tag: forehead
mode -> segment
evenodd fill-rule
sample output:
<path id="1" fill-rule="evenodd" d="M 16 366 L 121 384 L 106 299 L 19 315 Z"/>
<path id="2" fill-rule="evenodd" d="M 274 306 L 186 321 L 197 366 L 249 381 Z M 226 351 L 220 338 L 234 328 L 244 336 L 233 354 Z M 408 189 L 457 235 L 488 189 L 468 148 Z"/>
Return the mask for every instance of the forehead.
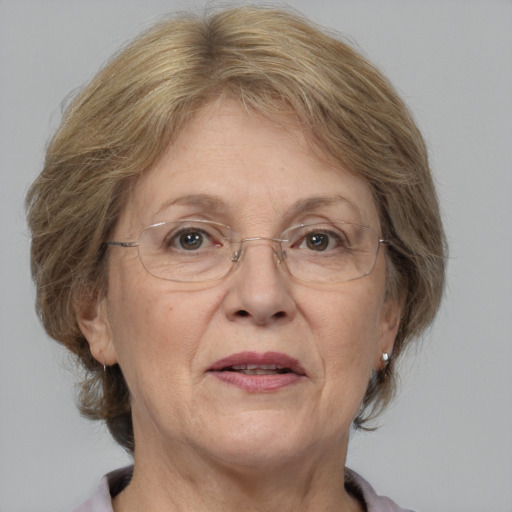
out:
<path id="1" fill-rule="evenodd" d="M 333 166 L 315 150 L 307 133 L 292 116 L 275 121 L 256 113 L 244 111 L 232 100 L 208 106 L 199 112 L 155 166 L 142 175 L 133 188 L 120 221 L 123 231 L 129 229 L 133 234 L 154 222 L 203 216 L 232 225 L 236 223 L 252 223 L 263 228 L 265 224 L 299 221 L 294 216 L 312 214 L 341 215 L 343 220 L 369 225 L 378 229 L 379 221 L 371 190 L 364 180 L 345 169 Z"/>

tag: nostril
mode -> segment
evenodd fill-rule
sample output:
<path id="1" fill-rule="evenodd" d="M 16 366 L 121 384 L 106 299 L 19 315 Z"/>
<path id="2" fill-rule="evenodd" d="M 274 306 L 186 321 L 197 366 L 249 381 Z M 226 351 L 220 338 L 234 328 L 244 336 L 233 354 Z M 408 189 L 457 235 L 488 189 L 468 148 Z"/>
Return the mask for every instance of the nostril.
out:
<path id="1" fill-rule="evenodd" d="M 249 316 L 249 313 L 245 310 L 239 310 L 236 314 L 241 317 L 245 317 Z"/>
<path id="2" fill-rule="evenodd" d="M 280 311 L 276 313 L 272 316 L 277 319 L 283 318 L 287 315 L 286 314 L 284 311 Z"/>

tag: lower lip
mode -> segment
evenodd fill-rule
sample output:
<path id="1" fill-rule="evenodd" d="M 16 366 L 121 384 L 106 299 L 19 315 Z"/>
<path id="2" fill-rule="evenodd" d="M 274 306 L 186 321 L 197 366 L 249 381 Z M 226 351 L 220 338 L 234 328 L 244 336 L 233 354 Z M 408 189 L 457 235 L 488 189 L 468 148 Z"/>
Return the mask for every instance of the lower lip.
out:
<path id="1" fill-rule="evenodd" d="M 256 393 L 266 393 L 275 391 L 301 382 L 306 377 L 295 373 L 289 373 L 270 375 L 248 375 L 243 373 L 228 371 L 212 371 L 211 373 L 218 379 L 226 383 L 237 387 L 249 392 Z"/>

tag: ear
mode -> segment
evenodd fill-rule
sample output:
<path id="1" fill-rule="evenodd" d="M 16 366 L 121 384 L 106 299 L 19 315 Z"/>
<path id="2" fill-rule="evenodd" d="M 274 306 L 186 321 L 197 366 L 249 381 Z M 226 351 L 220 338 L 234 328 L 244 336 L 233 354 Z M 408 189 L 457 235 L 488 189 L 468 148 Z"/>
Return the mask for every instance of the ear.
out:
<path id="1" fill-rule="evenodd" d="M 107 298 L 88 297 L 82 301 L 77 312 L 77 322 L 82 333 L 89 343 L 90 351 L 93 356 L 100 364 L 109 366 L 117 363 L 117 355 L 116 355 L 108 313 Z"/>
<path id="2" fill-rule="evenodd" d="M 378 327 L 378 348 L 374 363 L 374 370 L 380 370 L 383 368 L 384 364 L 382 360 L 382 354 L 387 353 L 391 358 L 397 333 L 400 323 L 401 315 L 403 307 L 402 301 L 391 298 L 387 298 L 383 304 Z"/>

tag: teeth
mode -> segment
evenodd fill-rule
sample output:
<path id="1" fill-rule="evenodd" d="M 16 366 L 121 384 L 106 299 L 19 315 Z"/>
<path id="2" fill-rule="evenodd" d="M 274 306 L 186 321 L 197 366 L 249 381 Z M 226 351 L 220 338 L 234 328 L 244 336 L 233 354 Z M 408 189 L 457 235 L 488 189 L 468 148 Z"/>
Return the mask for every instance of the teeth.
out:
<path id="1" fill-rule="evenodd" d="M 276 367 L 276 365 L 236 365 L 225 370 L 226 371 L 234 371 L 248 375 L 271 375 L 282 374 L 292 372 L 288 368 Z"/>
<path id="2" fill-rule="evenodd" d="M 259 368 L 255 369 L 247 369 L 239 370 L 241 374 L 242 373 L 248 375 L 275 375 L 280 372 L 279 371 L 274 369 L 266 369 Z"/>
<path id="3" fill-rule="evenodd" d="M 241 364 L 239 365 L 235 365 L 231 367 L 234 370 L 255 370 L 259 369 L 264 370 L 276 370 L 284 368 L 274 364 Z"/>

